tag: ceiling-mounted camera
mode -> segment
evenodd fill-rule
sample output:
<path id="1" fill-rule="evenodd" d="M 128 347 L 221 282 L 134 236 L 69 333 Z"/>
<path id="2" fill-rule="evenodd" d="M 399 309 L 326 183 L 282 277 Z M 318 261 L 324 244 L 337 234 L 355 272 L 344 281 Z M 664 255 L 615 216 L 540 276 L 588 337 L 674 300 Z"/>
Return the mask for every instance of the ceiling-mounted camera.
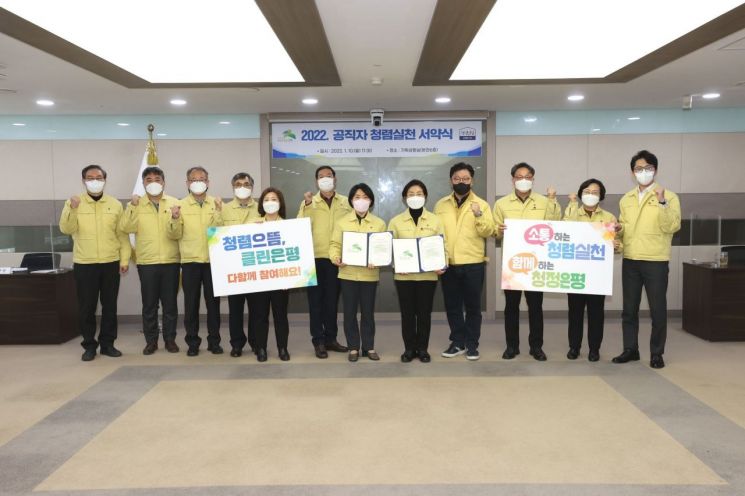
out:
<path id="1" fill-rule="evenodd" d="M 383 124 L 384 110 L 382 109 L 371 109 L 370 112 L 371 122 L 373 126 L 378 127 Z"/>

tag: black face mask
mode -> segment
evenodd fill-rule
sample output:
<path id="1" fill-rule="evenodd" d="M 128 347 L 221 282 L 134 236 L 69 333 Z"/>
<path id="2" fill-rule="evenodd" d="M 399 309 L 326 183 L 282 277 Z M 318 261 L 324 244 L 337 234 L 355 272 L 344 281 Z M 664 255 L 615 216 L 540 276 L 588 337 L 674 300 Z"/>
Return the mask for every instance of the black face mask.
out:
<path id="1" fill-rule="evenodd" d="M 453 185 L 453 188 L 454 192 L 460 196 L 463 196 L 469 193 L 471 186 L 470 184 L 463 183 L 460 183 Z"/>

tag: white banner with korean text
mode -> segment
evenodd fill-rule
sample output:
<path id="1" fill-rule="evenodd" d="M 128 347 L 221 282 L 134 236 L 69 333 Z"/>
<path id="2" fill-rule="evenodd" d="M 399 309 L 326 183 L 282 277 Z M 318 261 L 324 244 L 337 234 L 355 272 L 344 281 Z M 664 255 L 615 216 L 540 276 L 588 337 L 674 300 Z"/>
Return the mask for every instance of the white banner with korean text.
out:
<path id="1" fill-rule="evenodd" d="M 421 157 L 434 156 L 465 157 L 482 156 L 482 121 L 434 121 L 400 122 L 385 122 L 380 126 L 374 126 L 368 122 L 302 123 L 272 123 L 272 159 L 318 157 L 333 158 L 356 157 Z"/>
<path id="2" fill-rule="evenodd" d="M 208 229 L 208 243 L 214 292 L 215 296 L 219 296 L 312 286 L 317 285 L 313 245 L 309 218 L 302 218 L 271 222 L 255 223 L 221 227 L 212 227 Z"/>
<path id="3" fill-rule="evenodd" d="M 543 221 L 507 219 L 502 248 L 502 265 L 501 288 L 506 289 L 549 292 L 611 295 L 613 286 L 614 224 L 598 222 Z"/>

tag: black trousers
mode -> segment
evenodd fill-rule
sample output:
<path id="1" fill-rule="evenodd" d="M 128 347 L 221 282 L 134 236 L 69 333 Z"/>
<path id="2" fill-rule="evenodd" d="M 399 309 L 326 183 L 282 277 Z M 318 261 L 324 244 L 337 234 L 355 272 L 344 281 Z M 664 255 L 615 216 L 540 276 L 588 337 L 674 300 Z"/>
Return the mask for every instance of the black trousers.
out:
<path id="1" fill-rule="evenodd" d="M 437 281 L 403 281 L 395 280 L 395 284 L 397 291 L 401 314 L 402 334 L 405 350 L 410 351 L 427 351 L 428 347 L 431 327 L 431 317 L 433 302 Z"/>
<path id="2" fill-rule="evenodd" d="M 256 346 L 260 349 L 266 349 L 268 344 L 269 318 L 269 313 L 271 309 L 274 324 L 277 347 L 278 349 L 287 348 L 289 332 L 288 311 L 289 290 L 275 290 L 270 291 L 255 293 L 256 299 L 254 312 L 256 315 Z"/>
<path id="3" fill-rule="evenodd" d="M 83 339 L 81 344 L 84 349 L 97 349 L 100 342 L 101 347 L 113 346 L 117 336 L 117 302 L 120 280 L 119 261 L 109 263 L 83 264 L 75 263 L 73 267 L 78 302 L 79 322 L 80 333 Z M 96 342 L 96 310 L 99 299 L 101 304 L 101 314 L 100 333 Z"/>
<path id="4" fill-rule="evenodd" d="M 176 263 L 165 264 L 137 265 L 141 288 L 143 332 L 147 343 L 157 342 L 159 333 L 158 320 L 158 310 L 160 302 L 163 314 L 162 331 L 164 341 L 173 341 L 176 337 L 177 318 L 178 314 L 177 301 L 177 296 L 179 284 L 180 264 Z"/>
<path id="5" fill-rule="evenodd" d="M 343 300 L 344 330 L 349 350 L 360 350 L 360 345 L 365 351 L 374 349 L 375 328 L 374 313 L 377 286 L 378 282 L 352 281 L 340 279 Z M 357 316 L 358 308 L 360 312 L 360 320 L 358 324 Z"/>
<path id="6" fill-rule="evenodd" d="M 184 294 L 184 322 L 186 334 L 185 341 L 189 347 L 199 347 L 202 340 L 199 336 L 199 315 L 201 291 L 204 287 L 204 300 L 207 308 L 208 346 L 218 345 L 221 339 L 219 330 L 220 326 L 220 298 L 214 296 L 213 291 L 212 278 L 209 263 L 185 263 L 181 264 L 182 272 L 182 282 Z"/>
<path id="7" fill-rule="evenodd" d="M 529 343 L 530 349 L 540 349 L 543 345 L 543 334 L 544 328 L 542 304 L 543 300 L 543 292 L 531 291 L 509 290 L 504 291 L 506 300 L 504 313 L 506 342 L 507 346 L 518 349 L 520 341 L 519 330 L 519 321 L 520 303 L 522 294 L 524 292 L 529 311 Z"/>
<path id="8" fill-rule="evenodd" d="M 579 294 L 568 293 L 568 340 L 570 348 L 580 349 L 582 344 L 585 309 L 587 306 L 588 322 L 588 342 L 589 350 L 599 352 L 603 338 L 604 326 L 604 313 L 605 295 Z"/>
<path id="9" fill-rule="evenodd" d="M 450 340 L 455 345 L 461 348 L 465 347 L 470 350 L 478 350 L 481 328 L 482 317 L 481 308 L 481 296 L 485 273 L 485 263 L 476 263 L 454 266 L 450 266 L 442 276 L 442 286 L 445 309 L 450 330 Z"/>
<path id="10" fill-rule="evenodd" d="M 656 355 L 663 355 L 665 350 L 667 323 L 667 305 L 666 296 L 668 284 L 669 265 L 667 261 L 645 261 L 633 260 L 624 258 L 622 264 L 623 309 L 622 314 L 623 344 L 625 349 L 638 349 L 639 311 L 642 288 L 646 291 L 652 322 L 652 328 L 650 342 L 650 353 Z"/>
<path id="11" fill-rule="evenodd" d="M 256 311 L 257 297 L 258 293 L 247 293 L 247 294 L 228 295 L 230 343 L 232 348 L 237 349 L 242 349 L 248 343 L 252 350 L 256 350 L 256 330 L 258 323 Z M 244 331 L 244 312 L 247 305 L 249 314 L 247 332 Z"/>
<path id="12" fill-rule="evenodd" d="M 315 263 L 317 279 L 317 286 L 307 287 L 307 295 L 309 308 L 310 330 L 313 345 L 332 343 L 337 340 L 338 332 L 337 317 L 338 309 L 339 289 L 338 268 L 327 258 L 315 258 Z"/>

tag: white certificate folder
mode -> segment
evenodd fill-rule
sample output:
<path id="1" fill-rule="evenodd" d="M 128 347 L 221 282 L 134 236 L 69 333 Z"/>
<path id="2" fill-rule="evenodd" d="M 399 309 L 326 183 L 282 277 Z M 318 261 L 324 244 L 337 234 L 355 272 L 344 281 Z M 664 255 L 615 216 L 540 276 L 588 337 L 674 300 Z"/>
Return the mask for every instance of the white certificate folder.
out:
<path id="1" fill-rule="evenodd" d="M 393 239 L 393 253 L 395 273 L 418 273 L 435 271 L 445 269 L 447 265 L 444 246 L 444 237 L 440 235 L 408 239 Z"/>
<path id="2" fill-rule="evenodd" d="M 364 233 L 344 231 L 342 234 L 342 263 L 352 266 L 364 266 L 373 265 L 377 267 L 386 266 L 392 264 L 392 243 L 393 237 L 391 232 L 384 232 Z"/>

